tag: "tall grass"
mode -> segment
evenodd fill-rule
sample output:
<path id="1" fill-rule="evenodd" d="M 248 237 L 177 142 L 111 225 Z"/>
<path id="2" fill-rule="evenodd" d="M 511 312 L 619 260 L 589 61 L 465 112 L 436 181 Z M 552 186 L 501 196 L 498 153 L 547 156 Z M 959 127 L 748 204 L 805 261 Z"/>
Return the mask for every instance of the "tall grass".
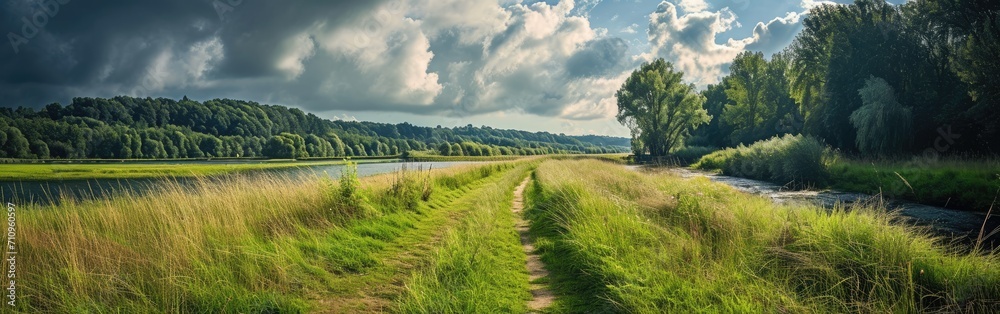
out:
<path id="1" fill-rule="evenodd" d="M 544 261 L 551 267 L 555 289 L 562 296 L 555 312 L 622 312 L 629 313 L 708 312 L 752 313 L 767 312 L 989 312 L 1000 306 L 1000 264 L 995 256 L 967 255 L 949 250 L 922 231 L 890 223 L 892 215 L 866 207 L 843 208 L 830 213 L 820 208 L 805 206 L 779 206 L 764 198 L 745 194 L 703 178 L 685 179 L 669 174 L 638 174 L 610 164 L 593 161 L 569 162 L 545 162 L 536 170 L 537 183 L 532 189 L 532 206 L 529 213 Z"/>
<path id="2" fill-rule="evenodd" d="M 524 263 L 525 257 L 518 235 L 513 228 L 515 220 L 511 207 L 514 187 L 525 178 L 531 165 L 525 165 L 507 174 L 500 180 L 475 191 L 476 196 L 461 205 L 471 209 L 467 217 L 445 235 L 442 245 L 433 253 L 431 266 L 415 274 L 406 285 L 406 291 L 396 310 L 401 313 L 488 313 L 493 312 L 522 313 L 527 310 L 526 300 L 530 298 L 528 279 Z"/>
<path id="3" fill-rule="evenodd" d="M 310 309 L 313 296 L 329 294 L 336 278 L 368 269 L 383 262 L 377 255 L 433 210 L 427 206 L 457 193 L 459 188 L 506 172 L 512 165 L 490 165 L 437 170 L 433 174 L 412 172 L 385 175 L 359 180 L 352 178 L 336 183 L 318 178 L 304 181 L 283 176 L 238 176 L 202 181 L 191 188 L 169 183 L 157 193 L 142 196 L 130 194 L 89 201 L 63 200 L 58 206 L 25 205 L 19 208 L 18 309 L 28 312 L 298 312 Z"/>
<path id="4" fill-rule="evenodd" d="M 920 203 L 974 211 L 986 212 L 991 206 L 1000 186 L 1000 162 L 993 160 L 929 160 L 916 158 L 906 161 L 877 161 L 839 160 L 829 165 L 832 187 L 837 189 L 875 194 L 880 193 L 886 197 L 909 199 Z"/>
<path id="5" fill-rule="evenodd" d="M 800 135 L 796 136 L 786 135 L 758 142 L 748 146 L 741 145 L 735 148 L 727 149 L 710 154 L 701 158 L 693 167 L 708 170 L 721 170 L 723 174 L 779 182 L 799 187 L 809 185 L 823 185 L 827 184 L 829 177 L 825 164 L 830 154 L 827 147 L 814 138 Z"/>

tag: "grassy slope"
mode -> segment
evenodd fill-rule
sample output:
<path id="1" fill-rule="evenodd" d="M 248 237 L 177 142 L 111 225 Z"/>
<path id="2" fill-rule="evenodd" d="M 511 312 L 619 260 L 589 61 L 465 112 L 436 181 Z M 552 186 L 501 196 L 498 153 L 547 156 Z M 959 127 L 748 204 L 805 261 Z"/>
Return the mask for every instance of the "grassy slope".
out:
<path id="1" fill-rule="evenodd" d="M 475 192 L 479 196 L 462 205 L 475 209 L 469 214 L 469 218 L 445 234 L 444 243 L 434 252 L 431 266 L 419 272 L 406 284 L 407 290 L 397 309 L 400 313 L 486 313 L 500 310 L 510 313 L 522 313 L 526 311 L 526 300 L 530 298 L 527 272 L 524 265 L 525 257 L 518 235 L 514 230 L 515 218 L 511 208 L 514 187 L 527 177 L 529 164 L 505 175 L 503 179 Z"/>
<path id="2" fill-rule="evenodd" d="M 189 190 L 173 186 L 159 194 L 139 197 L 126 195 L 110 199 L 79 203 L 67 202 L 55 207 L 18 209 L 20 265 L 31 265 L 19 269 L 19 309 L 30 312 L 260 312 L 269 311 L 292 312 L 327 309 L 352 311 L 384 309 L 398 291 L 391 283 L 403 281 L 410 270 L 420 266 L 429 256 L 422 253 L 437 243 L 442 227 L 458 221 L 468 209 L 455 204 L 467 204 L 479 188 L 501 179 L 513 164 L 458 167 L 436 171 L 431 177 L 387 175 L 363 179 L 359 195 L 364 198 L 360 207 L 344 207 L 331 196 L 336 184 L 320 179 L 297 183 L 281 178 L 235 178 L 227 184 L 206 183 Z M 422 182 L 429 182 L 434 187 L 427 201 L 421 201 Z"/>
<path id="3" fill-rule="evenodd" d="M 796 186 L 806 186 L 829 187 L 844 191 L 884 195 L 888 197 L 906 199 L 925 204 L 982 212 L 988 211 L 1000 189 L 1000 162 L 987 160 L 971 161 L 941 161 L 916 158 L 912 161 L 900 162 L 887 161 L 865 162 L 837 158 L 818 142 L 807 137 L 795 136 L 773 138 L 746 146 L 721 150 L 705 156 L 691 166 L 700 169 L 720 171 L 727 175 L 751 178 Z"/>
<path id="4" fill-rule="evenodd" d="M 837 161 L 828 166 L 830 172 L 832 187 L 841 190 L 875 194 L 880 193 L 890 197 L 914 200 L 921 203 L 965 210 L 986 212 L 990 207 L 1000 188 L 1000 163 L 993 161 L 941 161 L 925 164 L 913 162 L 883 162 Z"/>
<path id="5" fill-rule="evenodd" d="M 996 257 L 953 254 L 918 231 L 889 224 L 889 217 L 874 210 L 836 211 L 830 214 L 818 208 L 777 206 L 767 199 L 744 194 L 703 178 L 684 179 L 667 174 L 638 174 L 610 164 L 593 161 L 543 162 L 536 171 L 537 183 L 532 189 L 530 215 L 539 250 L 553 274 L 553 284 L 560 297 L 555 312 L 623 312 L 646 313 L 677 312 L 840 312 L 989 311 L 1000 304 L 1000 271 Z"/>
<path id="6" fill-rule="evenodd" d="M 216 164 L 172 162 L 134 163 L 127 162 L 117 163 L 60 164 L 0 164 L 0 181 L 60 180 L 92 179 L 142 178 L 206 176 L 259 170 L 344 164 L 344 160 L 328 160 L 326 161 L 281 161 L 269 162 L 225 163 Z M 367 160 L 361 159 L 354 162 L 385 162 L 388 160 Z"/>

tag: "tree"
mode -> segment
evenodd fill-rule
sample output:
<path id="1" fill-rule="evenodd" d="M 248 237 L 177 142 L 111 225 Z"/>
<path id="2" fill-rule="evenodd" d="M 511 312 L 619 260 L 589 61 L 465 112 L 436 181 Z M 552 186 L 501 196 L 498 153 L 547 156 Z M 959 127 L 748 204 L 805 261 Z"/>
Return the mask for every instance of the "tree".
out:
<path id="1" fill-rule="evenodd" d="M 437 149 L 439 154 L 442 156 L 451 156 L 452 152 L 450 144 L 446 142 L 442 142 Z"/>
<path id="2" fill-rule="evenodd" d="M 36 158 L 40 158 L 44 159 L 50 157 L 50 151 L 48 145 L 44 142 L 40 140 L 36 139 L 31 142 L 30 146 L 31 152 Z"/>
<path id="3" fill-rule="evenodd" d="M 850 116 L 850 121 L 857 131 L 856 142 L 859 150 L 863 153 L 871 155 L 882 156 L 897 154 L 903 151 L 912 139 L 912 114 L 910 109 L 904 107 L 897 101 L 892 88 L 884 79 L 873 77 L 865 81 L 865 86 L 858 91 L 863 102 L 862 106 Z"/>
<path id="4" fill-rule="evenodd" d="M 733 144 L 750 143 L 769 137 L 770 134 L 766 134 L 758 129 L 767 128 L 764 121 L 775 114 L 773 104 L 767 97 L 766 92 L 768 65 L 761 52 L 754 52 L 745 51 L 735 58 L 730 68 L 731 73 L 725 80 L 729 88 L 726 91 L 726 95 L 732 102 L 725 106 L 722 120 L 734 130 L 730 137 Z"/>
<path id="5" fill-rule="evenodd" d="M 662 59 L 658 59 L 650 63 L 644 63 L 639 70 L 633 72 L 616 94 L 618 107 L 617 120 L 629 128 L 633 139 L 643 144 L 646 153 L 655 156 L 664 156 L 683 145 L 685 139 L 693 129 L 712 120 L 703 107 L 706 98 L 695 91 L 694 84 L 683 84 L 683 72 L 675 71 L 672 64 Z"/>
<path id="6" fill-rule="evenodd" d="M 688 141 L 693 145 L 724 147 L 730 145 L 730 135 L 732 131 L 728 124 L 723 123 L 721 118 L 724 112 L 724 108 L 729 105 L 731 101 L 726 94 L 726 85 L 724 80 L 722 83 L 714 85 L 708 85 L 702 94 L 706 99 L 704 106 L 708 114 L 713 117 L 720 117 L 712 119 L 708 124 L 701 126 L 692 133 L 692 137 Z"/>
<path id="7" fill-rule="evenodd" d="M 295 154 L 295 149 L 294 142 L 289 138 L 282 136 L 271 136 L 268 140 L 264 147 L 262 152 L 265 157 L 279 159 L 287 159 L 294 158 Z"/>

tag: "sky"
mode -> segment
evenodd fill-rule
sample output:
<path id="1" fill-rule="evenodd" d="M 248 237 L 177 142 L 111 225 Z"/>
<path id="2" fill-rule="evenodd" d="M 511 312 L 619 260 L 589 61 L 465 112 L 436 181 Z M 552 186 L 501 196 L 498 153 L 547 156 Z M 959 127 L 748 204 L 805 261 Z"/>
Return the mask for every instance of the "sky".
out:
<path id="1" fill-rule="evenodd" d="M 616 103 L 614 95 L 629 73 L 647 61 L 662 57 L 684 72 L 686 80 L 700 88 L 720 81 L 734 56 L 745 50 L 761 51 L 768 55 L 781 51 L 794 39 L 809 8 L 827 2 L 818 0 L 576 0 L 521 1 L 501 0 L 430 0 L 328 1 L 223 0 L 148 1 L 4 0 L 0 30 L 6 33 L 7 44 L 0 45 L 0 106 L 38 108 L 53 102 L 68 104 L 73 97 L 110 97 L 121 95 L 195 99 L 231 98 L 299 108 L 325 118 L 425 125 L 462 126 L 468 124 L 554 133 L 628 136 L 628 131 L 615 121 Z"/>

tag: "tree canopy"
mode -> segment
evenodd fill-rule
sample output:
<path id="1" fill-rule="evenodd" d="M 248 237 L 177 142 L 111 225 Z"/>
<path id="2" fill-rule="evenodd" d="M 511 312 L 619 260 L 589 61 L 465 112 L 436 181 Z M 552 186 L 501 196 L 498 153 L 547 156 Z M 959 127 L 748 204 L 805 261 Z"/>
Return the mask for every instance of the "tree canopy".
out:
<path id="1" fill-rule="evenodd" d="M 1000 154 L 1000 37 L 1000 1 L 919 0 L 893 5 L 881 0 L 857 0 L 849 5 L 821 5 L 812 9 L 803 21 L 803 30 L 785 51 L 766 58 L 761 52 L 746 52 L 737 56 L 720 84 L 708 86 L 702 93 L 707 99 L 706 108 L 715 119 L 694 132 L 690 145 L 722 147 L 744 144 L 777 135 L 802 133 L 814 136 L 842 152 L 879 155 L 921 152 L 934 147 L 942 129 L 948 129 L 962 140 L 949 144 L 948 153 Z"/>
<path id="2" fill-rule="evenodd" d="M 618 107 L 617 120 L 630 129 L 633 140 L 633 150 L 637 155 L 648 154 L 654 156 L 664 156 L 673 150 L 681 147 L 691 130 L 711 120 L 703 106 L 705 97 L 695 92 L 694 85 L 683 83 L 683 72 L 675 71 L 672 64 L 661 59 L 643 64 L 640 69 L 633 72 L 616 94 Z"/>
<path id="3" fill-rule="evenodd" d="M 125 97 L 106 98 L 75 98 L 69 105 L 51 104 L 37 111 L 30 108 L 0 108 L 0 158 L 202 158 L 247 157 L 288 158 L 367 156 L 396 156 L 412 150 L 434 150 L 443 143 L 464 145 L 476 155 L 528 155 L 562 153 L 614 153 L 627 151 L 628 139 L 596 136 L 567 136 L 541 132 L 530 132 L 468 126 L 449 128 L 418 127 L 408 123 L 395 124 L 326 120 L 297 109 L 229 99 L 217 99 L 199 102 L 184 98 L 180 100 Z"/>

